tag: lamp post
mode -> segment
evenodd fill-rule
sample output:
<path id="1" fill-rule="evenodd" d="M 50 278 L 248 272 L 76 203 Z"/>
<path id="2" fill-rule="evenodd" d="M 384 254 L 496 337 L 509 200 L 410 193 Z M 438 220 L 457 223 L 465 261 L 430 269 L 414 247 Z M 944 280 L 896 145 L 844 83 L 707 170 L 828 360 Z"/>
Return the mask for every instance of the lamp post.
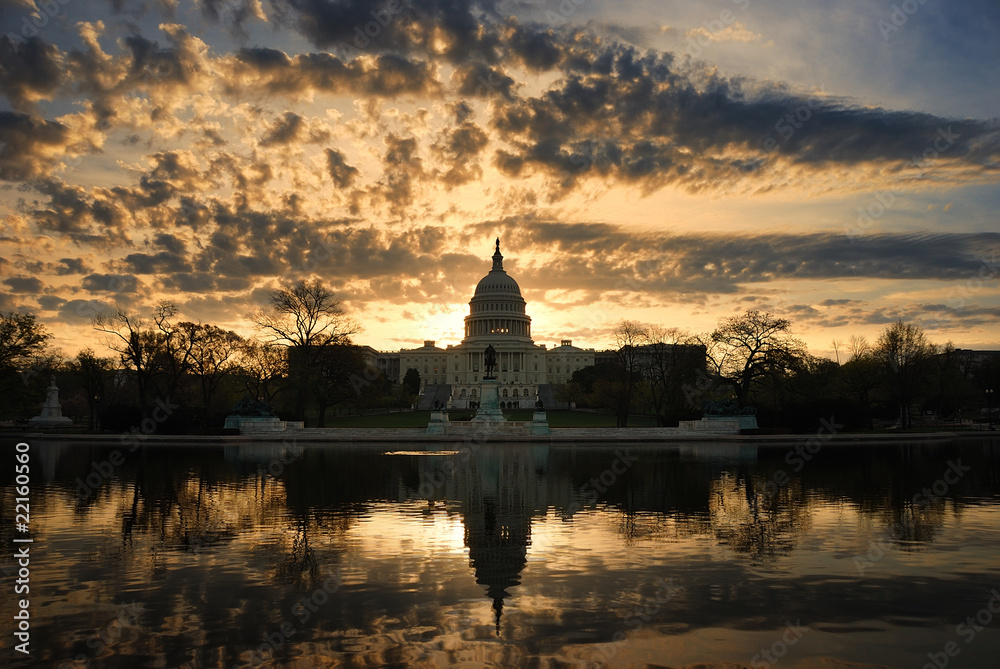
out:
<path id="1" fill-rule="evenodd" d="M 95 393 L 94 398 L 94 414 L 92 424 L 94 431 L 99 431 L 100 417 L 100 394 Z"/>
<path id="2" fill-rule="evenodd" d="M 987 408 L 988 414 L 989 428 L 991 431 L 994 430 L 992 418 L 992 397 L 995 390 L 991 388 L 987 388 L 985 391 L 987 398 Z"/>

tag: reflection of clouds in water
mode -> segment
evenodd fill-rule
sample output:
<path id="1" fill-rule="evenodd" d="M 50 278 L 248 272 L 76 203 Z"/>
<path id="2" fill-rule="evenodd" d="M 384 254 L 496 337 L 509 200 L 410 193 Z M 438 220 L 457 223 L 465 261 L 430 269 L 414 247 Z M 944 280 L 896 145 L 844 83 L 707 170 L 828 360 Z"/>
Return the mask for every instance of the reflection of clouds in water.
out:
<path id="1" fill-rule="evenodd" d="M 913 447 L 905 458 L 898 449 L 829 449 L 771 497 L 761 492 L 785 453 L 700 458 L 692 449 L 631 449 L 641 459 L 612 486 L 579 511 L 567 513 L 582 486 L 614 460 L 614 448 L 485 446 L 473 457 L 383 456 L 379 450 L 305 446 L 277 476 L 268 473 L 267 462 L 287 452 L 278 446 L 248 450 L 245 458 L 222 446 L 150 448 L 138 452 L 85 503 L 77 503 L 72 481 L 107 452 L 76 446 L 38 450 L 50 481 L 34 493 L 46 557 L 32 570 L 32 584 L 47 596 L 34 611 L 33 636 L 45 661 L 69 659 L 80 652 L 117 603 L 135 601 L 143 607 L 141 634 L 123 634 L 113 651 L 128 659 L 155 657 L 167 667 L 210 663 L 222 653 L 229 667 L 285 619 L 294 620 L 295 605 L 332 574 L 342 574 L 343 584 L 263 667 L 299 662 L 390 664 L 471 662 L 499 666 L 564 658 L 591 658 L 620 631 L 626 634 L 610 663 L 745 661 L 740 649 L 771 642 L 789 615 L 840 626 L 863 617 L 877 622 L 890 647 L 911 639 L 897 612 L 918 620 L 960 619 L 969 602 L 977 603 L 983 574 L 995 573 L 998 461 L 995 447 L 978 450 L 970 473 L 942 498 L 915 511 L 907 503 L 920 486 L 939 477 L 950 450 Z M 852 586 L 850 558 L 893 521 L 909 527 L 904 551 L 893 545 L 862 592 Z M 634 610 L 656 594 L 656 582 L 669 577 L 684 587 L 636 630 Z M 430 500 L 417 495 L 422 481 L 441 477 Z M 814 644 L 833 633 L 816 630 Z M 863 483 L 877 474 L 878 486 Z"/>

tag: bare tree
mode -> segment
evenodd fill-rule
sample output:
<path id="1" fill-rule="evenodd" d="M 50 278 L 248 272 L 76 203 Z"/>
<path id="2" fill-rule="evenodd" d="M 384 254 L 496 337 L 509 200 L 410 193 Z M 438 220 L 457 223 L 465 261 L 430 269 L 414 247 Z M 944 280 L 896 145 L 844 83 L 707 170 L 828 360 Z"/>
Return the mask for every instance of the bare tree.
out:
<path id="1" fill-rule="evenodd" d="M 154 320 L 157 329 L 149 335 L 153 343 L 159 373 L 152 376 L 158 395 L 165 398 L 177 396 L 180 385 L 193 366 L 192 351 L 197 339 L 189 337 L 184 329 L 172 323 L 171 319 L 177 315 L 177 308 L 171 302 L 161 301 L 154 310 Z"/>
<path id="2" fill-rule="evenodd" d="M 875 347 L 876 354 L 886 369 L 892 391 L 898 403 L 901 428 L 909 428 L 912 423 L 910 411 L 915 394 L 926 373 L 929 359 L 936 351 L 936 347 L 927 341 L 925 334 L 918 326 L 900 321 L 887 326 L 880 335 Z"/>
<path id="3" fill-rule="evenodd" d="M 211 408 L 212 398 L 222 381 L 236 366 L 235 361 L 237 354 L 243 347 L 243 339 L 235 332 L 225 330 L 214 325 L 207 325 L 184 322 L 177 327 L 184 342 L 181 346 L 188 358 L 188 367 L 199 382 L 203 407 L 207 411 Z"/>
<path id="4" fill-rule="evenodd" d="M 841 363 L 840 356 L 840 352 L 844 347 L 843 341 L 835 338 L 832 341 L 832 347 L 835 354 L 836 360 L 838 367 Z"/>
<path id="5" fill-rule="evenodd" d="M 270 403 L 281 390 L 277 385 L 279 381 L 288 375 L 287 357 L 285 347 L 271 343 L 263 344 L 252 339 L 246 339 L 241 349 L 239 365 L 241 369 L 247 390 L 254 398 Z"/>
<path id="6" fill-rule="evenodd" d="M 637 386 L 642 377 L 642 352 L 641 347 L 647 338 L 647 332 L 642 325 L 634 321 L 624 320 L 613 330 L 619 374 L 614 392 L 616 396 L 615 413 L 617 427 L 626 427 L 631 409 L 632 401 Z"/>
<path id="7" fill-rule="evenodd" d="M 121 306 L 117 306 L 114 312 L 96 315 L 93 319 L 93 328 L 108 335 L 103 343 L 111 350 L 118 354 L 124 368 L 132 370 L 135 374 L 140 411 L 146 415 L 149 405 L 149 395 L 152 385 L 152 376 L 156 351 L 152 336 L 145 321 L 140 317 L 129 313 Z"/>
<path id="8" fill-rule="evenodd" d="M 740 404 L 744 406 L 753 387 L 768 377 L 790 369 L 797 357 L 801 357 L 805 351 L 805 344 L 791 336 L 789 321 L 758 310 L 748 310 L 744 315 L 725 318 L 709 336 L 707 344 L 707 353 L 719 376 L 731 385 Z"/>
<path id="9" fill-rule="evenodd" d="M 89 414 L 88 429 L 93 430 L 98 426 L 98 413 L 100 398 L 106 395 L 106 386 L 115 368 L 115 362 L 109 358 L 98 357 L 92 349 L 86 348 L 78 353 L 75 360 L 70 363 L 70 367 L 79 377 L 82 383 L 88 406 Z"/>
<path id="10" fill-rule="evenodd" d="M 847 361 L 841 368 L 841 378 L 846 387 L 848 393 L 854 397 L 862 407 L 865 424 L 870 430 L 874 428 L 871 406 L 872 400 L 872 394 L 883 382 L 882 368 L 873 348 L 864 336 L 852 335 L 846 348 L 850 355 Z"/>
<path id="11" fill-rule="evenodd" d="M 259 309 L 250 316 L 263 333 L 270 336 L 272 342 L 285 345 L 295 352 L 289 351 L 289 374 L 298 378 L 295 410 L 296 418 L 304 418 L 306 393 L 310 392 L 315 396 L 325 396 L 323 385 L 331 378 L 321 363 L 327 359 L 326 348 L 350 343 L 350 337 L 360 331 L 360 326 L 346 316 L 331 290 L 320 279 L 310 281 L 300 280 L 291 287 L 276 290 L 271 293 L 267 309 Z"/>
<path id="12" fill-rule="evenodd" d="M 651 326 L 645 330 L 644 343 L 644 371 L 650 387 L 650 394 L 655 412 L 661 425 L 672 424 L 688 411 L 696 408 L 687 406 L 692 389 L 698 382 L 698 374 L 705 374 L 705 358 L 704 349 L 687 331 L 676 328 L 665 328 L 658 326 Z"/>
<path id="13" fill-rule="evenodd" d="M 273 291 L 269 297 L 269 309 L 260 309 L 251 314 L 251 318 L 265 334 L 270 335 L 273 342 L 302 347 L 316 347 L 349 342 L 349 337 L 360 332 L 360 327 L 345 315 L 332 290 L 317 279 L 311 282 L 301 280 L 290 287 Z"/>

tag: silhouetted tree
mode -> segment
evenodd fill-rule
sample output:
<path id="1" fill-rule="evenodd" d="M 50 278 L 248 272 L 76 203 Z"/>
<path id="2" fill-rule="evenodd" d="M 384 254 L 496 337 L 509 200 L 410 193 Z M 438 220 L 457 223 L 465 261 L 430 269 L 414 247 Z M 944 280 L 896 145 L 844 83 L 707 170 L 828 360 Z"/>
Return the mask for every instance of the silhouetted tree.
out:
<path id="1" fill-rule="evenodd" d="M 791 370 L 797 359 L 805 353 L 805 344 L 791 336 L 790 323 L 787 319 L 777 318 L 766 312 L 750 310 L 743 315 L 725 318 L 706 340 L 707 354 L 719 377 L 732 386 L 738 403 L 745 405 L 753 388 L 767 378 Z"/>
<path id="2" fill-rule="evenodd" d="M 421 377 L 418 370 L 414 368 L 408 368 L 404 374 L 403 385 L 409 395 L 415 396 L 419 393 Z"/>
<path id="3" fill-rule="evenodd" d="M 912 423 L 910 412 L 915 395 L 928 370 L 928 361 L 935 351 L 934 345 L 928 342 L 924 333 L 918 326 L 900 321 L 887 326 L 880 335 L 875 347 L 876 354 L 883 365 L 895 400 L 898 406 L 900 426 L 904 428 L 910 427 Z"/>
<path id="4" fill-rule="evenodd" d="M 78 353 L 75 360 L 70 365 L 71 370 L 75 372 L 81 382 L 88 406 L 88 429 L 93 430 L 97 427 L 99 404 L 102 398 L 106 398 L 107 385 L 115 368 L 115 361 L 109 358 L 98 357 L 92 349 L 86 348 Z"/>
<path id="5" fill-rule="evenodd" d="M 306 396 L 311 390 L 315 393 L 325 387 L 325 378 L 331 378 L 328 370 L 324 371 L 320 358 L 325 354 L 324 349 L 334 346 L 350 344 L 350 336 L 360 331 L 360 327 L 345 315 L 333 292 L 320 279 L 309 282 L 302 279 L 290 287 L 276 290 L 271 293 L 268 308 L 258 310 L 249 316 L 273 342 L 300 349 L 293 362 L 289 357 L 289 372 L 297 389 L 295 404 L 296 418 L 304 418 Z"/>
<path id="6" fill-rule="evenodd" d="M 199 384 L 202 405 L 207 414 L 212 408 L 213 397 L 225 377 L 235 370 L 237 355 L 242 348 L 243 340 L 237 333 L 223 329 L 215 325 L 186 322 L 181 322 L 177 327 L 184 342 L 182 347 L 188 357 L 188 368 Z"/>
<path id="7" fill-rule="evenodd" d="M 269 343 L 260 343 L 253 339 L 248 339 L 243 342 L 239 357 L 239 366 L 247 392 L 255 398 L 271 404 L 284 387 L 281 383 L 288 376 L 288 364 L 285 346 Z"/>

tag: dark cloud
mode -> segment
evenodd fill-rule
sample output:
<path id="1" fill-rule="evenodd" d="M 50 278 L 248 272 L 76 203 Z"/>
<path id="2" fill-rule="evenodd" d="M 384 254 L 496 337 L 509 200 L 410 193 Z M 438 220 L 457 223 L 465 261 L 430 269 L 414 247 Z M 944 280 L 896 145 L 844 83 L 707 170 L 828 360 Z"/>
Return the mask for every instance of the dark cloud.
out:
<path id="1" fill-rule="evenodd" d="M 83 288 L 89 292 L 94 293 L 106 292 L 107 293 L 133 293 L 137 292 L 138 286 L 138 281 L 136 277 L 129 274 L 125 275 L 117 274 L 98 274 L 94 273 L 83 278 L 81 284 Z"/>
<path id="2" fill-rule="evenodd" d="M 288 145 L 295 143 L 316 143 L 324 141 L 329 138 L 330 132 L 325 128 L 318 125 L 311 127 L 308 120 L 294 112 L 286 111 L 272 126 L 260 143 L 263 147 Z"/>
<path id="3" fill-rule="evenodd" d="M 104 314 L 113 313 L 116 305 L 98 300 L 91 300 L 75 299 L 64 302 L 58 309 L 58 319 L 63 322 L 71 324 L 79 324 L 83 325 L 90 324 L 96 316 Z"/>
<path id="4" fill-rule="evenodd" d="M 292 112 L 285 112 L 282 117 L 277 120 L 268 133 L 260 142 L 260 146 L 286 145 L 294 141 L 298 138 L 303 125 L 303 118 Z"/>
<path id="5" fill-rule="evenodd" d="M 66 303 L 66 300 L 57 296 L 51 295 L 38 296 L 38 302 L 41 308 L 42 309 L 48 311 L 54 311 Z"/>
<path id="6" fill-rule="evenodd" d="M 190 271 L 191 265 L 181 252 L 162 251 L 154 254 L 136 253 L 127 255 L 122 261 L 125 268 L 137 274 L 177 273 Z"/>
<path id="7" fill-rule="evenodd" d="M 508 249 L 544 255 L 543 264 L 521 270 L 527 284 L 553 289 L 639 292 L 669 295 L 679 293 L 734 293 L 750 284 L 795 279 L 834 279 L 857 278 L 892 280 L 922 280 L 963 281 L 975 278 L 983 263 L 983 255 L 1000 253 L 1000 233 L 872 235 L 859 242 L 839 233 L 730 235 L 631 233 L 612 225 L 568 225 L 551 222 L 521 220 L 508 223 L 487 222 L 470 227 L 490 235 L 498 231 Z"/>
<path id="8" fill-rule="evenodd" d="M 60 264 L 55 268 L 56 274 L 60 276 L 78 274 L 86 274 L 92 271 L 81 258 L 61 258 L 59 261 Z"/>
<path id="9" fill-rule="evenodd" d="M 716 188 L 759 173 L 767 166 L 798 164 L 819 170 L 836 165 L 852 166 L 867 164 L 893 170 L 911 169 L 919 172 L 933 168 L 939 180 L 958 170 L 968 177 L 1000 167 L 1000 134 L 988 122 L 957 121 L 924 114 L 855 107 L 827 99 L 791 94 L 783 89 L 677 70 L 670 55 L 639 56 L 633 48 L 614 43 L 588 59 L 566 59 L 565 77 L 537 97 L 520 98 L 496 107 L 492 125 L 510 148 L 498 150 L 494 162 L 503 173 L 516 177 L 537 171 L 554 177 L 566 187 L 585 175 L 641 185 L 649 191 L 675 182 L 691 189 Z"/>
<path id="10" fill-rule="evenodd" d="M 476 56 L 490 60 L 496 58 L 499 42 L 497 35 L 486 26 L 496 15 L 493 0 L 391 0 L 373 3 L 366 0 L 273 0 L 273 5 L 288 14 L 303 35 L 319 48 L 341 48 L 349 51 L 402 52 L 436 53 L 450 62 L 460 62 Z"/>
<path id="11" fill-rule="evenodd" d="M 514 97 L 515 81 L 499 66 L 482 63 L 472 63 L 456 67 L 451 77 L 451 87 L 459 95 L 467 97 L 480 97 L 487 98 L 496 95 L 511 101 Z"/>
<path id="12" fill-rule="evenodd" d="M 340 150 L 327 148 L 325 152 L 327 160 L 328 171 L 335 185 L 339 188 L 348 188 L 354 181 L 360 172 L 357 169 L 347 163 L 345 155 Z"/>
<path id="13" fill-rule="evenodd" d="M 43 208 L 33 210 L 32 215 L 38 228 L 44 231 L 63 235 L 77 243 L 94 245 L 100 248 L 127 246 L 130 242 L 124 232 L 129 219 L 118 203 L 103 196 L 89 194 L 80 186 L 70 185 L 54 179 L 48 179 L 36 184 L 37 191 L 50 198 Z"/>
<path id="14" fill-rule="evenodd" d="M 330 53 L 310 53 L 290 57 L 281 51 L 259 47 L 241 49 L 236 55 L 233 65 L 233 76 L 226 86 L 231 95 L 242 96 L 249 89 L 272 95 L 302 96 L 314 92 L 353 94 L 361 96 L 392 97 L 407 94 L 431 94 L 439 90 L 440 86 L 431 63 L 407 58 L 396 54 L 381 54 L 373 60 L 344 60 Z"/>
<path id="15" fill-rule="evenodd" d="M 54 154 L 62 153 L 70 138 L 69 130 L 65 125 L 22 113 L 6 111 L 0 111 L 0 179 L 8 181 L 25 181 L 45 176 L 54 163 Z"/>
<path id="16" fill-rule="evenodd" d="M 178 254 L 183 254 L 186 249 L 186 245 L 183 239 L 171 233 L 156 233 L 153 239 L 153 244 L 171 253 Z"/>
<path id="17" fill-rule="evenodd" d="M 43 288 L 42 282 L 38 279 L 34 277 L 12 277 L 3 280 L 3 283 L 10 287 L 15 293 L 30 294 L 34 294 L 42 292 Z"/>
<path id="18" fill-rule="evenodd" d="M 65 78 L 59 49 L 36 36 L 23 41 L 13 39 L 9 36 L 0 36 L 0 93 L 4 94 L 15 109 L 23 111 L 33 109 L 38 100 L 52 97 Z"/>
<path id="19" fill-rule="evenodd" d="M 450 188 L 480 179 L 483 175 L 478 160 L 479 156 L 488 143 L 488 137 L 480 127 L 467 120 L 454 128 L 448 128 L 431 148 L 446 165 L 441 178 L 446 187 Z"/>
<path id="20" fill-rule="evenodd" d="M 203 16 L 213 23 L 222 23 L 228 26 L 236 37 L 246 38 L 245 24 L 253 20 L 259 20 L 266 17 L 261 15 L 254 0 L 198 0 L 198 5 Z"/>
<path id="21" fill-rule="evenodd" d="M 372 205 L 386 205 L 392 215 L 404 218 L 412 206 L 425 175 L 423 162 L 419 155 L 419 147 L 415 137 L 402 137 L 394 133 L 390 133 L 385 137 L 386 151 L 382 158 L 383 168 L 383 176 L 367 190 L 366 195 Z M 359 209 L 357 194 L 353 206 L 352 214 Z"/>

